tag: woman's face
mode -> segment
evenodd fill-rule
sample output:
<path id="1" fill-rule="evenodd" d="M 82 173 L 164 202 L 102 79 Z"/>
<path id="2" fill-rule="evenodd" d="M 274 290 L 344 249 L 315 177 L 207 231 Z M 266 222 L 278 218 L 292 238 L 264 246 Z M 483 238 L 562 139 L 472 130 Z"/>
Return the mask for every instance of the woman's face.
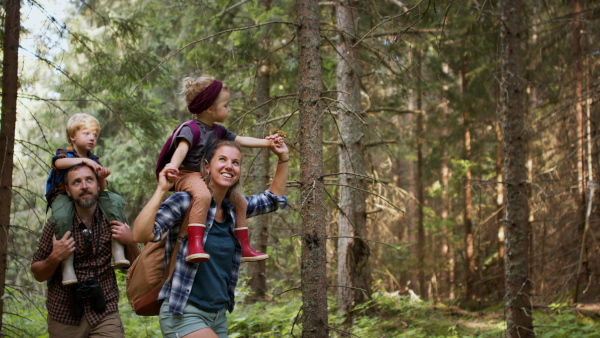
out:
<path id="1" fill-rule="evenodd" d="M 211 176 L 211 182 L 210 180 L 211 187 L 215 190 L 222 188 L 226 190 L 239 181 L 241 170 L 241 154 L 239 150 L 232 146 L 221 146 L 215 150 L 215 153 L 210 162 L 207 169 L 207 174 Z"/>

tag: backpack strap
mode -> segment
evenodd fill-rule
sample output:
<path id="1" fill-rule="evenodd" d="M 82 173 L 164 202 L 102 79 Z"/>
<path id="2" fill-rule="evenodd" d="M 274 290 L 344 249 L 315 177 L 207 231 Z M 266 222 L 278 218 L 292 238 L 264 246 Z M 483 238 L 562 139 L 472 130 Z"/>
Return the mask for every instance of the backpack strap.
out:
<path id="1" fill-rule="evenodd" d="M 223 128 L 222 126 L 218 124 L 215 124 L 213 125 L 218 139 L 222 139 L 224 135 L 223 134 Z"/>
<path id="2" fill-rule="evenodd" d="M 172 275 L 173 275 L 176 264 L 176 258 L 178 254 L 179 249 L 184 237 L 187 235 L 188 227 L 188 222 L 184 222 L 180 227 L 180 229 L 179 234 L 177 238 L 177 242 L 174 247 L 171 256 L 170 261 L 166 270 L 165 269 L 165 274 L 167 274 L 167 279 L 171 284 Z"/>

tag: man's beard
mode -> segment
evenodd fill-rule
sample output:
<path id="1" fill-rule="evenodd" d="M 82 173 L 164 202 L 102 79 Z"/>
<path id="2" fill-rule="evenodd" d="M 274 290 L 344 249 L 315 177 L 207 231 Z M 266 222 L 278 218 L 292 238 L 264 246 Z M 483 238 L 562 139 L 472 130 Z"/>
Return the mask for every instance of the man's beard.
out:
<path id="1" fill-rule="evenodd" d="M 74 199 L 74 202 L 79 206 L 86 209 L 91 207 L 95 205 L 96 204 L 98 195 L 96 194 L 91 193 L 92 192 L 90 191 L 82 191 L 81 194 L 88 193 L 92 194 L 83 198 L 79 197 L 81 198 Z"/>

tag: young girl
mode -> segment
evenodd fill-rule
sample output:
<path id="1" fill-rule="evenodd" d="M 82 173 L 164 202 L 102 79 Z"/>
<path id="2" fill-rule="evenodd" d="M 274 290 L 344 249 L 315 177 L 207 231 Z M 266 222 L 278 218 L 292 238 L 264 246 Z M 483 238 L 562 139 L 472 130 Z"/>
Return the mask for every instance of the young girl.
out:
<path id="1" fill-rule="evenodd" d="M 239 136 L 221 126 L 215 126 L 215 122 L 222 123 L 227 119 L 230 109 L 230 92 L 227 86 L 211 77 L 201 77 L 196 79 L 187 77 L 183 81 L 183 93 L 189 112 L 196 115 L 196 122 L 201 132 L 199 140 L 193 145 L 193 132 L 189 125 L 184 125 L 174 137 L 174 143 L 177 147 L 170 161 L 164 168 L 179 173 L 175 185 L 175 191 L 186 191 L 192 196 L 188 224 L 188 254 L 185 260 L 190 263 L 197 263 L 206 261 L 211 257 L 203 250 L 203 241 L 206 224 L 207 213 L 211 203 L 211 194 L 200 172 L 200 162 L 208 146 L 218 139 L 234 141 L 244 147 L 253 148 L 269 148 L 272 139 L 276 144 L 282 142 L 282 138 L 276 134 L 263 139 Z M 234 206 L 236 219 L 234 232 L 242 247 L 242 262 L 259 261 L 267 259 L 268 255 L 254 251 L 250 246 L 248 231 L 246 224 L 246 199 L 239 194 L 233 194 L 230 199 Z M 227 179 L 230 174 L 223 171 L 222 176 Z"/>

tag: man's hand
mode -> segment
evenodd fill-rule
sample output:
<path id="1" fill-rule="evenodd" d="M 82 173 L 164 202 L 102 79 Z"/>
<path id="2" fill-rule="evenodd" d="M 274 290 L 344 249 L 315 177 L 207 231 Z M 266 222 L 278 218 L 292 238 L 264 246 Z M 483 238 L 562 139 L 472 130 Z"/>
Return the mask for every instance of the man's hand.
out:
<path id="1" fill-rule="evenodd" d="M 96 171 L 99 180 L 104 179 L 106 179 L 111 173 L 111 172 L 108 168 L 102 167 L 100 167 L 100 169 Z"/>
<path id="2" fill-rule="evenodd" d="M 53 240 L 52 247 L 52 251 L 51 255 L 57 259 L 57 260 L 62 261 L 69 257 L 69 255 L 75 251 L 75 242 L 74 238 L 70 237 L 72 231 L 67 231 L 61 239 L 57 241 L 56 235 L 52 236 Z"/>
<path id="3" fill-rule="evenodd" d="M 110 222 L 111 226 L 111 231 L 112 237 L 119 241 L 121 243 L 125 245 L 130 245 L 134 243 L 133 236 L 130 227 L 126 224 L 115 220 Z"/>

